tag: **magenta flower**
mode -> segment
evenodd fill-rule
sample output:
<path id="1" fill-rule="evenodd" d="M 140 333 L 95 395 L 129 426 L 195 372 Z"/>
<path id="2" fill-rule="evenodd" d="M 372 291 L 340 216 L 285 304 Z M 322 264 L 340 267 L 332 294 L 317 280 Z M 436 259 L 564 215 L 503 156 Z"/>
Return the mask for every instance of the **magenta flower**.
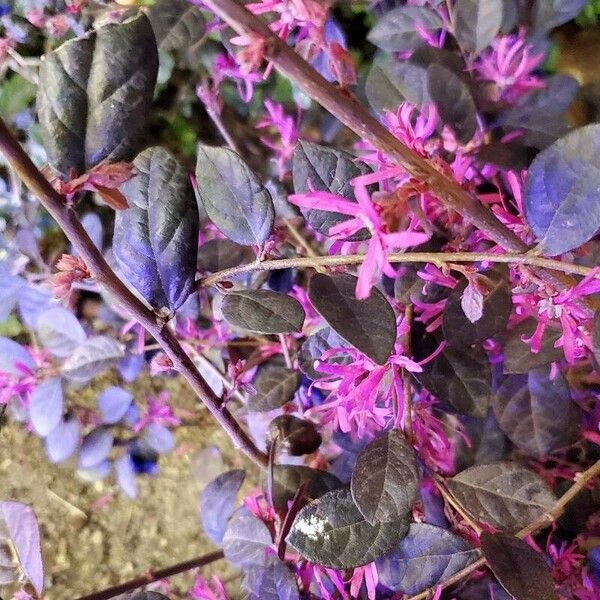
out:
<path id="1" fill-rule="evenodd" d="M 415 230 L 419 223 L 413 218 L 407 230 L 400 232 L 389 232 L 387 225 L 381 216 L 381 207 L 373 202 L 366 187 L 372 182 L 372 175 L 358 176 L 351 181 L 355 191 L 356 203 L 331 193 L 322 191 L 315 191 L 302 194 L 295 194 L 288 197 L 291 203 L 304 208 L 322 210 L 344 214 L 351 218 L 331 227 L 329 232 L 331 236 L 343 239 L 351 236 L 364 228 L 368 229 L 371 236 L 368 241 L 366 256 L 358 271 L 358 280 L 356 290 L 356 298 L 361 299 L 368 297 L 373 286 L 384 274 L 395 278 L 396 272 L 386 258 L 394 250 L 418 245 L 429 239 L 429 235 Z"/>
<path id="2" fill-rule="evenodd" d="M 173 413 L 171 408 L 168 403 L 169 394 L 163 390 L 157 397 L 152 397 L 148 398 L 148 404 L 145 412 L 139 420 L 133 425 L 133 432 L 139 433 L 143 428 L 152 423 L 165 426 L 178 426 L 182 422 Z"/>
<path id="3" fill-rule="evenodd" d="M 542 62 L 544 58 L 543 53 L 532 53 L 532 46 L 526 41 L 525 30 L 521 29 L 518 34 L 514 34 L 498 37 L 491 43 L 491 48 L 483 52 L 474 63 L 474 68 L 479 79 L 493 82 L 496 86 L 496 92 L 494 100 L 507 102 L 513 104 L 522 96 L 532 90 L 544 87 L 544 82 L 532 73 Z"/>
<path id="4" fill-rule="evenodd" d="M 368 600 L 376 600 L 376 589 L 379 579 L 375 563 L 371 563 L 354 569 L 350 582 L 351 585 L 350 589 L 351 597 L 358 599 L 363 582 L 364 582 L 367 592 L 367 596 Z"/>
<path id="5" fill-rule="evenodd" d="M 190 598 L 194 600 L 228 600 L 228 598 L 224 585 L 217 576 L 213 576 L 210 580 L 210 582 L 200 575 L 198 575 L 195 580 L 194 585 L 188 592 Z"/>

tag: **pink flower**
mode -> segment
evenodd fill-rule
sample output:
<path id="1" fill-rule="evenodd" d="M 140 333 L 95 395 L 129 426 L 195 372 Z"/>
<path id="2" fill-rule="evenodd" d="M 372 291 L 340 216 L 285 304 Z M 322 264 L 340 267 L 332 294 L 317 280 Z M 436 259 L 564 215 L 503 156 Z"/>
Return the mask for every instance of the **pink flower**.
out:
<path id="1" fill-rule="evenodd" d="M 171 408 L 168 403 L 169 394 L 164 391 L 154 398 L 152 397 L 148 398 L 148 403 L 145 414 L 133 425 L 133 432 L 139 433 L 143 428 L 152 423 L 165 426 L 176 426 L 180 424 L 180 420 L 174 415 Z"/>
<path id="2" fill-rule="evenodd" d="M 541 64 L 544 58 L 544 53 L 532 53 L 532 45 L 526 42 L 525 30 L 521 29 L 518 34 L 514 34 L 498 37 L 491 43 L 491 48 L 481 53 L 474 65 L 474 68 L 480 80 L 495 82 L 497 89 L 495 100 L 501 100 L 513 104 L 522 96 L 532 90 L 544 87 L 544 82 L 532 73 Z"/>
<path id="3" fill-rule="evenodd" d="M 371 563 L 354 569 L 350 582 L 351 585 L 350 590 L 351 596 L 358 599 L 363 582 L 364 582 L 367 592 L 367 596 L 368 600 L 376 600 L 376 588 L 379 580 L 375 563 Z"/>
<path id="4" fill-rule="evenodd" d="M 248 103 L 252 98 L 254 85 L 261 81 L 261 77 L 258 73 L 242 69 L 233 56 L 221 53 L 216 57 L 213 69 L 213 73 L 220 73 L 224 76 L 232 78 L 236 82 L 239 96 L 244 102 Z"/>
<path id="5" fill-rule="evenodd" d="M 92 275 L 82 258 L 73 256 L 64 253 L 56 264 L 56 266 L 59 272 L 55 274 L 50 278 L 49 282 L 55 297 L 61 299 L 67 298 L 69 296 L 72 286 L 76 282 L 80 282 L 92 278 Z"/>
<path id="6" fill-rule="evenodd" d="M 413 219 L 406 231 L 398 232 L 389 232 L 385 222 L 380 215 L 381 207 L 373 202 L 366 187 L 372 183 L 373 175 L 355 177 L 351 182 L 354 188 L 356 203 L 328 192 L 318 191 L 291 195 L 288 200 L 297 206 L 340 213 L 352 218 L 330 227 L 329 235 L 343 239 L 351 236 L 365 228 L 369 230 L 370 236 L 364 261 L 359 268 L 356 295 L 358 299 L 367 298 L 373 285 L 380 279 L 383 273 L 391 277 L 396 277 L 396 272 L 386 258 L 393 250 L 419 245 L 429 238 L 428 234 L 416 231 L 417 222 Z"/>
<path id="7" fill-rule="evenodd" d="M 289 170 L 288 167 L 292 157 L 298 140 L 300 111 L 298 111 L 296 118 L 286 115 L 282 105 L 268 99 L 263 103 L 267 112 L 263 117 L 255 126 L 260 129 L 270 128 L 275 130 L 279 136 L 279 141 L 274 141 L 265 136 L 261 136 L 261 142 L 274 151 L 280 179 L 284 177 Z"/>
<path id="8" fill-rule="evenodd" d="M 188 592 L 190 598 L 194 600 L 229 600 L 224 586 L 217 576 L 213 576 L 209 583 L 205 578 L 200 575 L 198 575 L 195 580 L 194 585 Z"/>

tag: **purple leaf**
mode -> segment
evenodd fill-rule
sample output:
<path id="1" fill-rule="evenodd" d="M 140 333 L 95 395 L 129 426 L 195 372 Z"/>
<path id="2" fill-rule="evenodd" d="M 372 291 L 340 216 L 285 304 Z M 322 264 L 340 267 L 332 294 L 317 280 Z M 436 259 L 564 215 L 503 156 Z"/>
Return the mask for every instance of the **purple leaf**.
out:
<path id="1" fill-rule="evenodd" d="M 4 372 L 10 375 L 21 375 L 24 373 L 14 365 L 19 363 L 33 371 L 36 367 L 35 363 L 27 351 L 18 343 L 6 337 L 0 337 L 0 372 Z"/>
<path id="2" fill-rule="evenodd" d="M 144 430 L 144 439 L 149 446 L 156 452 L 160 454 L 171 452 L 173 450 L 175 443 L 172 433 L 164 426 L 152 423 Z"/>
<path id="3" fill-rule="evenodd" d="M 113 435 L 110 429 L 106 427 L 98 427 L 84 437 L 80 451 L 79 458 L 79 466 L 83 468 L 91 468 L 105 460 L 113 446 Z"/>
<path id="4" fill-rule="evenodd" d="M 36 387 L 32 394 L 29 406 L 29 415 L 33 428 L 40 436 L 45 437 L 56 428 L 62 419 L 64 402 L 63 399 L 63 392 L 60 378 L 52 378 L 42 382 Z"/>
<path id="5" fill-rule="evenodd" d="M 97 398 L 97 405 L 101 413 L 103 423 L 108 424 L 114 424 L 120 421 L 126 414 L 133 401 L 133 395 L 121 388 L 116 386 L 110 386 L 103 391 Z"/>
<path id="6" fill-rule="evenodd" d="M 115 461 L 115 470 L 118 484 L 126 495 L 132 499 L 137 496 L 137 485 L 133 463 L 128 452 Z"/>
<path id="7" fill-rule="evenodd" d="M 36 329 L 41 343 L 49 352 L 58 357 L 64 358 L 68 356 L 81 344 L 86 341 L 86 334 L 78 320 L 73 313 L 59 306 L 56 306 L 45 311 L 38 317 Z"/>
<path id="8" fill-rule="evenodd" d="M 111 471 L 112 467 L 112 461 L 107 459 L 97 464 L 90 468 L 84 469 L 78 469 L 77 472 L 78 476 L 83 480 L 87 482 L 92 482 L 97 481 L 103 479 L 109 475 Z"/>
<path id="9" fill-rule="evenodd" d="M 228 525 L 223 538 L 223 550 L 228 561 L 237 566 L 246 566 L 265 565 L 267 558 L 266 550 L 272 543 L 271 535 L 266 525 L 246 508 L 242 506 L 234 515 Z"/>
<path id="10" fill-rule="evenodd" d="M 114 365 L 118 359 L 123 356 L 123 349 L 121 344 L 112 338 L 105 336 L 96 336 L 90 338 L 76 348 L 74 352 L 65 360 L 62 370 L 64 376 L 73 382 L 81 384 L 86 383 L 102 371 Z"/>
<path id="11" fill-rule="evenodd" d="M 56 463 L 62 462 L 71 456 L 75 451 L 78 445 L 80 437 L 80 426 L 78 421 L 74 418 L 69 418 L 59 423 L 45 439 L 45 447 L 47 455 L 51 462 Z"/>
<path id="12" fill-rule="evenodd" d="M 0 322 L 5 321 L 8 317 L 16 305 L 20 293 L 25 285 L 25 281 L 21 277 L 4 274 L 0 276 Z"/>
<path id="13" fill-rule="evenodd" d="M 22 321 L 29 329 L 35 329 L 39 315 L 52 306 L 52 295 L 50 291 L 41 287 L 36 287 L 31 285 L 27 285 L 22 289 L 17 301 L 19 313 Z"/>
<path id="14" fill-rule="evenodd" d="M 298 587 L 294 576 L 287 565 L 274 556 L 267 557 L 267 564 L 263 566 L 253 566 L 247 569 L 244 573 L 244 578 L 241 584 L 247 593 L 246 600 L 299 600 L 299 596 Z"/>
<path id="15" fill-rule="evenodd" d="M 201 494 L 200 499 L 200 518 L 205 533 L 216 545 L 221 543 L 227 527 L 227 522 L 234 510 L 237 494 L 245 478 L 244 470 L 232 470 L 221 474 L 208 484 Z"/>
<path id="16" fill-rule="evenodd" d="M 2 501 L 0 505 L 0 536 L 4 530 L 11 541 L 17 553 L 22 570 L 40 597 L 42 593 L 44 582 L 39 530 L 36 516 L 31 508 L 19 502 L 11 501 Z"/>
<path id="17" fill-rule="evenodd" d="M 131 383 L 136 379 L 144 367 L 145 363 L 144 354 L 128 354 L 120 360 L 117 365 L 117 368 L 122 379 L 126 383 Z"/>
<path id="18" fill-rule="evenodd" d="M 81 223 L 96 248 L 102 251 L 103 241 L 103 226 L 100 218 L 96 213 L 88 212 L 81 219 Z"/>

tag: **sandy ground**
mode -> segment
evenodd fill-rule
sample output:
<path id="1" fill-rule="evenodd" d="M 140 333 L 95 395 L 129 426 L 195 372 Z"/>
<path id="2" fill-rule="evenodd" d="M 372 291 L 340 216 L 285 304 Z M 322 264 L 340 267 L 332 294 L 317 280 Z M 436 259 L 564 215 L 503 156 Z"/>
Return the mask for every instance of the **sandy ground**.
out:
<path id="1" fill-rule="evenodd" d="M 102 482 L 85 483 L 75 477 L 72 462 L 55 467 L 46 462 L 39 439 L 15 425 L 5 426 L 0 432 L 0 498 L 17 500 L 30 504 L 40 520 L 46 578 L 45 600 L 71 600 L 142 574 L 150 568 L 164 567 L 211 551 L 215 547 L 203 536 L 198 515 L 199 485 L 194 475 L 194 457 L 203 447 L 216 446 L 222 450 L 224 469 L 248 467 L 246 461 L 234 453 L 225 435 L 213 425 L 207 412 L 200 408 L 199 425 L 179 428 L 177 435 L 178 446 L 174 453 L 160 458 L 160 470 L 157 476 L 139 478 L 139 498 L 133 502 L 118 492 L 112 477 Z M 145 397 L 163 388 L 169 389 L 174 406 L 191 409 L 196 407 L 192 393 L 177 379 L 163 380 L 143 378 L 128 388 L 135 394 L 138 405 L 142 405 Z M 217 572 L 227 580 L 232 599 L 241 598 L 235 573 L 221 560 L 202 572 L 208 575 Z M 77 402 L 92 404 L 100 388 L 118 382 L 111 376 L 97 382 L 90 388 L 77 392 Z M 187 590 L 193 579 L 189 575 L 172 578 L 175 591 Z M 114 499 L 102 508 L 93 508 L 97 499 L 116 491 Z M 10 599 L 10 590 L 0 587 L 0 598 Z"/>

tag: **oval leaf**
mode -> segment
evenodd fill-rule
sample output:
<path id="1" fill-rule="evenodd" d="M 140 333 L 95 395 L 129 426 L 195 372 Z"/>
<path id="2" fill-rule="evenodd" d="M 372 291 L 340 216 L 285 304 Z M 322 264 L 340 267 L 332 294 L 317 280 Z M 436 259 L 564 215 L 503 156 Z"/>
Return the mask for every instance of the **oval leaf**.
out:
<path id="1" fill-rule="evenodd" d="M 106 427 L 97 427 L 84 437 L 81 447 L 79 457 L 79 467 L 86 469 L 92 468 L 104 461 L 108 456 L 113 446 L 113 435 L 110 429 Z"/>
<path id="2" fill-rule="evenodd" d="M 78 320 L 73 313 L 61 307 L 54 307 L 45 311 L 38 317 L 36 330 L 42 345 L 50 352 L 54 355 L 60 357 L 67 357 L 74 351 L 77 346 L 84 342 L 86 338 L 86 334 Z"/>
<path id="3" fill-rule="evenodd" d="M 462 538 L 448 530 L 425 523 L 412 523 L 406 536 L 391 553 L 377 561 L 377 568 L 381 583 L 392 590 L 411 596 L 419 593 L 442 582 L 478 558 L 479 552 Z"/>
<path id="4" fill-rule="evenodd" d="M 531 165 L 526 179 L 524 206 L 526 219 L 539 241 L 540 250 L 550 255 L 558 255 L 577 248 L 592 238 L 600 226 L 600 207 L 597 201 L 597 191 L 600 184 L 600 125 L 593 124 L 573 131 L 538 154 Z"/>
<path id="5" fill-rule="evenodd" d="M 499 31 L 503 21 L 503 5 L 502 0 L 456 0 L 453 13 L 454 33 L 461 47 L 468 51 L 473 51 L 478 53 L 489 45 Z"/>
<path id="6" fill-rule="evenodd" d="M 45 437 L 60 423 L 63 415 L 63 392 L 60 378 L 52 378 L 43 382 L 36 387 L 31 396 L 29 407 L 29 415 L 33 428 L 40 436 Z"/>
<path id="7" fill-rule="evenodd" d="M 450 489 L 460 503 L 477 519 L 494 527 L 511 532 L 518 531 L 550 510 L 556 500 L 554 494 L 536 474 L 514 462 L 498 462 L 485 465 L 474 466 L 460 473 L 448 481 Z"/>
<path id="8" fill-rule="evenodd" d="M 407 444 L 402 433 L 396 429 L 379 434 L 358 456 L 351 480 L 351 491 L 354 502 L 369 524 L 392 522 L 408 516 L 416 497 L 418 479 L 413 449 Z"/>
<path id="9" fill-rule="evenodd" d="M 266 549 L 272 544 L 271 535 L 266 525 L 259 519 L 252 514 L 244 507 L 236 512 L 229 523 L 223 537 L 223 551 L 228 561 L 238 567 L 259 566 L 265 565 L 267 561 Z"/>
<path id="10" fill-rule="evenodd" d="M 198 209 L 186 170 L 167 150 L 153 146 L 137 156 L 133 163 L 137 174 L 119 188 L 129 203 L 129 208 L 116 213 L 113 247 L 116 262 L 126 278 L 142 295 L 149 304 L 156 308 L 168 307 L 172 311 L 177 310 L 185 301 L 193 289 L 196 270 L 196 258 L 199 223 Z"/>
<path id="11" fill-rule="evenodd" d="M 104 370 L 113 366 L 119 358 L 123 357 L 123 348 L 121 344 L 114 339 L 107 336 L 95 336 L 88 339 L 75 350 L 65 361 L 62 368 L 62 374 L 68 379 L 76 383 L 85 383 Z"/>
<path id="12" fill-rule="evenodd" d="M 294 298 L 285 294 L 266 290 L 246 290 L 228 293 L 223 300 L 221 307 L 224 318 L 230 325 L 258 333 L 269 334 L 298 332 L 302 330 L 305 314 L 301 304 Z"/>
<path id="13" fill-rule="evenodd" d="M 241 470 L 231 470 L 219 475 L 208 484 L 202 492 L 200 498 L 200 518 L 205 533 L 216 545 L 221 543 L 227 527 L 227 523 L 234 510 L 238 492 L 245 478 L 245 472 Z"/>
<path id="14" fill-rule="evenodd" d="M 33 359 L 23 346 L 11 339 L 4 337 L 0 337 L 0 371 L 12 375 L 23 375 L 22 367 L 34 371 L 36 367 L 35 363 Z"/>
<path id="15" fill-rule="evenodd" d="M 73 418 L 69 418 L 60 422 L 58 426 L 53 429 L 45 439 L 45 447 L 46 453 L 51 462 L 56 463 L 62 462 L 71 456 L 75 451 L 79 443 L 80 435 L 80 426 L 78 421 Z"/>
<path id="16" fill-rule="evenodd" d="M 147 15 L 151 23 L 160 50 L 187 50 L 201 39 L 205 31 L 205 22 L 201 10 L 185 0 L 159 0 L 148 8 Z"/>
<path id="17" fill-rule="evenodd" d="M 66 42 L 44 57 L 40 66 L 37 107 L 42 135 L 51 163 L 61 173 L 68 174 L 71 168 L 80 174 L 102 161 L 117 162 L 131 159 L 140 142 L 150 111 L 158 69 L 158 56 L 155 37 L 149 20 L 144 14 L 121 23 L 111 23 L 76 39 Z"/>
<path id="18" fill-rule="evenodd" d="M 262 244 L 270 234 L 274 220 L 274 207 L 270 194 L 242 159 L 234 152 L 226 148 L 213 147 L 201 144 L 198 148 L 196 169 L 197 189 L 200 200 L 209 218 L 223 234 L 233 241 L 243 245 Z"/>
<path id="19" fill-rule="evenodd" d="M 302 194 L 311 191 L 327 191 L 352 201 L 356 201 L 350 180 L 358 176 L 371 172 L 368 166 L 363 163 L 357 163 L 355 157 L 348 153 L 310 142 L 300 140 L 294 152 L 293 159 L 293 178 L 294 190 L 296 194 Z M 329 235 L 330 227 L 348 219 L 350 217 L 334 212 L 301 208 L 302 213 L 310 226 L 323 235 Z M 366 231 L 360 231 L 350 239 L 364 239 L 369 236 Z"/>
<path id="20" fill-rule="evenodd" d="M 364 518 L 354 503 L 348 489 L 340 489 L 329 492 L 304 507 L 296 517 L 287 540 L 303 557 L 312 562 L 335 569 L 349 569 L 372 562 L 386 553 L 405 536 L 409 526 L 409 517 L 389 523 L 370 525 Z"/>
<path id="21" fill-rule="evenodd" d="M 269 362 L 262 366 L 253 382 L 256 393 L 249 398 L 247 406 L 250 411 L 262 412 L 272 410 L 282 406 L 292 399 L 300 383 L 300 374 L 296 371 L 279 364 Z"/>
<path id="22" fill-rule="evenodd" d="M 110 386 L 103 391 L 97 398 L 97 405 L 101 414 L 103 423 L 108 424 L 113 424 L 119 422 L 126 414 L 133 401 L 133 397 L 130 393 L 123 389 L 115 386 Z"/>
<path id="23" fill-rule="evenodd" d="M 550 569 L 544 557 L 521 539 L 502 533 L 495 533 L 483 532 L 480 537 L 482 551 L 492 571 L 500 583 L 511 595 L 516 600 L 560 600 L 555 589 Z"/>
<path id="24" fill-rule="evenodd" d="M 308 297 L 315 308 L 332 328 L 349 343 L 378 364 L 385 364 L 392 352 L 396 339 L 396 321 L 393 309 L 382 293 L 377 288 L 373 288 L 369 297 L 364 300 L 356 300 L 355 293 L 357 278 L 347 274 L 338 274 L 331 276 L 316 273 L 310 280 Z"/>
<path id="25" fill-rule="evenodd" d="M 19 559 L 20 565 L 25 575 L 41 598 L 44 585 L 43 567 L 41 553 L 39 526 L 33 510 L 28 506 L 19 502 L 11 501 L 1 501 L 0 506 L 0 531 L 6 531 Z"/>
<path id="26" fill-rule="evenodd" d="M 299 600 L 300 597 L 296 580 L 294 576 L 287 565 L 274 556 L 270 556 L 266 566 L 254 566 L 247 568 L 244 572 L 244 577 L 242 581 L 242 586 L 247 593 L 246 600 Z"/>
<path id="27" fill-rule="evenodd" d="M 532 352 L 530 346 L 521 340 L 531 338 L 536 329 L 537 323 L 536 319 L 528 319 L 509 332 L 504 347 L 504 373 L 511 374 L 528 372 L 556 361 L 560 361 L 563 356 L 562 349 L 553 346 L 561 335 L 560 330 L 553 329 L 546 327 L 543 334 L 539 352 Z"/>
<path id="28" fill-rule="evenodd" d="M 527 454 L 541 459 L 551 452 L 570 445 L 578 440 L 581 417 L 579 409 L 572 399 L 566 382 L 560 373 L 550 380 L 550 371 L 545 367 L 526 374 L 513 375 L 505 379 L 493 397 L 492 405 L 500 427 L 511 441 Z"/>
<path id="29" fill-rule="evenodd" d="M 453 71 L 438 63 L 432 63 L 427 70 L 427 82 L 429 94 L 438 109 L 442 122 L 451 128 L 459 142 L 466 144 L 473 136 L 477 128 L 477 111 L 474 100 L 468 87 Z"/>

